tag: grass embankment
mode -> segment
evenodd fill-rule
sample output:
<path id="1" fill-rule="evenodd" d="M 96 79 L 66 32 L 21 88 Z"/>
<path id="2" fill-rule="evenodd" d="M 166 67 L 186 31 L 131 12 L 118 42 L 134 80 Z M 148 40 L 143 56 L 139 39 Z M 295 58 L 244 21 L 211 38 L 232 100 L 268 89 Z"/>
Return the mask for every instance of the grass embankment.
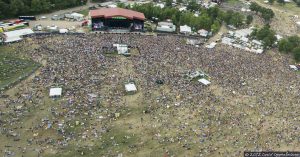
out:
<path id="1" fill-rule="evenodd" d="M 0 50 L 0 90 L 6 89 L 27 77 L 28 76 L 36 70 L 36 69 L 41 65 L 31 60 L 23 58 L 19 58 L 19 57 L 6 52 L 6 48 L 1 47 Z"/>

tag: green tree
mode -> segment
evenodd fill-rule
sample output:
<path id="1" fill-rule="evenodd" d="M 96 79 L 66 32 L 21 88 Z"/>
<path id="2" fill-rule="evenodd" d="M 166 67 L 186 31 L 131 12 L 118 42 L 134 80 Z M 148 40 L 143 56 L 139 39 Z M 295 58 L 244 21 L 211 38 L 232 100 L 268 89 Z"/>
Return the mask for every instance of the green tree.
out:
<path id="1" fill-rule="evenodd" d="M 125 8 L 127 6 L 123 3 L 117 3 L 117 7 L 121 8 Z"/>
<path id="2" fill-rule="evenodd" d="M 1 0 L 0 1 L 0 19 L 2 19 L 6 17 L 6 16 L 10 16 L 9 5 Z"/>
<path id="3" fill-rule="evenodd" d="M 174 1 L 170 0 L 166 0 L 166 6 L 168 7 L 172 7 L 172 2 Z"/>
<path id="4" fill-rule="evenodd" d="M 269 4 L 274 4 L 274 1 L 276 0 L 268 0 Z"/>
<path id="5" fill-rule="evenodd" d="M 278 48 L 280 52 L 283 52 L 288 53 L 292 51 L 293 47 L 293 45 L 286 39 L 281 39 L 278 44 Z"/>
<path id="6" fill-rule="evenodd" d="M 251 15 L 247 15 L 246 21 L 246 25 L 247 23 L 248 25 L 252 23 L 253 19 L 253 16 Z"/>
<path id="7" fill-rule="evenodd" d="M 239 27 L 243 25 L 244 17 L 244 15 L 240 14 L 236 12 L 235 14 L 234 12 L 231 18 L 229 23 L 235 26 L 235 27 Z"/>
<path id="8" fill-rule="evenodd" d="M 296 47 L 298 48 L 294 48 L 292 52 L 295 60 L 298 62 L 300 61 L 300 47 Z"/>
<path id="9" fill-rule="evenodd" d="M 249 7 L 251 11 L 255 11 L 257 14 L 259 12 L 261 7 L 255 2 L 252 2 Z"/>
<path id="10" fill-rule="evenodd" d="M 196 1 L 197 0 L 191 0 L 188 2 L 187 9 L 193 11 L 199 10 L 199 6 Z"/>
<path id="11" fill-rule="evenodd" d="M 285 1 L 283 0 L 277 0 L 277 4 L 278 3 L 282 5 L 286 4 L 285 3 Z"/>
<path id="12" fill-rule="evenodd" d="M 211 25 L 211 30 L 213 33 L 217 33 L 219 30 L 221 26 L 220 21 L 219 23 L 216 19 L 216 22 L 215 20 L 212 26 Z"/>
<path id="13" fill-rule="evenodd" d="M 41 1 L 39 0 L 32 0 L 31 3 L 31 11 L 33 12 L 37 12 L 37 13 L 42 11 L 43 7 L 42 9 Z"/>

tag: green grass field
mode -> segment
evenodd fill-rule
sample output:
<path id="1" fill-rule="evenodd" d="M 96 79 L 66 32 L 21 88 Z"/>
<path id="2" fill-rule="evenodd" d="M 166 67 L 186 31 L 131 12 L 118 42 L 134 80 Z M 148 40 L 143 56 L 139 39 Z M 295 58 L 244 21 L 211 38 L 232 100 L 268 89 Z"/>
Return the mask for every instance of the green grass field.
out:
<path id="1" fill-rule="evenodd" d="M 5 50 L 2 46 L 0 56 L 0 89 L 6 88 L 8 86 L 26 77 L 36 69 L 39 67 L 39 64 L 34 62 L 34 61 L 22 58 L 20 58 L 11 54 L 12 53 L 7 53 L 4 51 L 2 50 Z"/>
<path id="2" fill-rule="evenodd" d="M 82 10 L 77 13 L 79 13 L 85 15 L 83 16 L 87 16 L 89 12 L 89 10 L 87 9 L 83 10 Z"/>

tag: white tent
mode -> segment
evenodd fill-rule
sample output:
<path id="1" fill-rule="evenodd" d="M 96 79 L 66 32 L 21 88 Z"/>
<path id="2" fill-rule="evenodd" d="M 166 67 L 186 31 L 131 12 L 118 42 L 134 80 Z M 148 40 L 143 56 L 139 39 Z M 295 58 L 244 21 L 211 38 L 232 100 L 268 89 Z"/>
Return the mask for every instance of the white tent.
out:
<path id="1" fill-rule="evenodd" d="M 19 30 L 12 31 L 8 32 L 5 32 L 4 34 L 6 38 L 5 42 L 7 43 L 12 42 L 18 41 L 23 39 L 21 38 L 23 35 L 27 35 L 35 33 L 31 30 L 33 29 L 21 29 Z"/>
<path id="2" fill-rule="evenodd" d="M 113 44 L 113 46 L 117 48 L 118 54 L 128 54 L 128 45 L 124 44 Z"/>
<path id="3" fill-rule="evenodd" d="M 290 68 L 296 71 L 297 70 L 298 70 L 297 66 L 293 65 L 289 65 Z"/>
<path id="4" fill-rule="evenodd" d="M 50 88 L 50 92 L 49 95 L 50 97 L 61 96 L 62 94 L 62 88 Z"/>
<path id="5" fill-rule="evenodd" d="M 65 33 L 68 33 L 68 29 L 59 29 L 59 33 L 63 33 L 61 34 Z"/>
<path id="6" fill-rule="evenodd" d="M 198 30 L 198 33 L 201 35 L 199 36 L 206 37 L 207 37 L 209 33 L 207 30 L 201 29 L 202 30 Z"/>
<path id="7" fill-rule="evenodd" d="M 180 26 L 180 33 L 188 34 L 192 32 L 191 29 L 192 28 L 186 25 L 183 26 Z"/>
<path id="8" fill-rule="evenodd" d="M 179 11 L 186 11 L 187 9 L 188 8 L 184 6 L 180 8 L 179 7 Z"/>
<path id="9" fill-rule="evenodd" d="M 161 9 L 165 7 L 166 6 L 162 3 L 158 3 L 154 6 L 160 7 Z"/>
<path id="10" fill-rule="evenodd" d="M 106 7 L 110 8 L 117 8 L 117 5 L 113 4 L 111 4 Z"/>
<path id="11" fill-rule="evenodd" d="M 176 27 L 173 23 L 169 22 L 158 22 L 157 28 L 156 29 L 157 31 L 166 32 L 175 32 L 176 28 Z"/>
<path id="12" fill-rule="evenodd" d="M 134 83 L 127 83 L 129 84 L 125 84 L 125 88 L 126 92 L 136 92 L 137 90 L 137 89 Z"/>
<path id="13" fill-rule="evenodd" d="M 201 79 L 200 79 L 197 81 L 205 85 L 209 85 L 211 82 L 203 78 Z"/>
<path id="14" fill-rule="evenodd" d="M 84 15 L 82 14 L 76 13 L 72 13 L 71 16 L 72 18 L 78 21 L 82 21 L 84 19 Z"/>

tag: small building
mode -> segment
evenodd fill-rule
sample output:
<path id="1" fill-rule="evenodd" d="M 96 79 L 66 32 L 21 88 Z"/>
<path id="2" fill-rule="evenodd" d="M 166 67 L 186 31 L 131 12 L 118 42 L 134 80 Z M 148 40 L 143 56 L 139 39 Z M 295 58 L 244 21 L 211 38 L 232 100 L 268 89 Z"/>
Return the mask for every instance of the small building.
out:
<path id="1" fill-rule="evenodd" d="M 49 96 L 52 97 L 60 97 L 62 94 L 62 88 L 50 88 Z"/>
<path id="2" fill-rule="evenodd" d="M 193 33 L 192 32 L 191 27 L 190 27 L 186 25 L 182 26 L 180 26 L 180 33 L 187 34 Z"/>
<path id="3" fill-rule="evenodd" d="M 134 93 L 138 90 L 137 89 L 134 83 L 130 82 L 132 83 L 125 84 L 125 89 L 127 93 Z"/>
<path id="4" fill-rule="evenodd" d="M 173 23 L 169 22 L 159 22 L 157 26 L 156 30 L 160 32 L 171 32 L 169 33 L 174 32 L 176 31 L 176 27 Z"/>
<path id="5" fill-rule="evenodd" d="M 204 78 L 202 78 L 197 81 L 207 86 L 207 84 L 208 86 L 211 82 Z"/>
<path id="6" fill-rule="evenodd" d="M 198 31 L 199 35 L 203 37 L 207 37 L 209 33 L 207 30 L 203 29 L 199 30 Z"/>

